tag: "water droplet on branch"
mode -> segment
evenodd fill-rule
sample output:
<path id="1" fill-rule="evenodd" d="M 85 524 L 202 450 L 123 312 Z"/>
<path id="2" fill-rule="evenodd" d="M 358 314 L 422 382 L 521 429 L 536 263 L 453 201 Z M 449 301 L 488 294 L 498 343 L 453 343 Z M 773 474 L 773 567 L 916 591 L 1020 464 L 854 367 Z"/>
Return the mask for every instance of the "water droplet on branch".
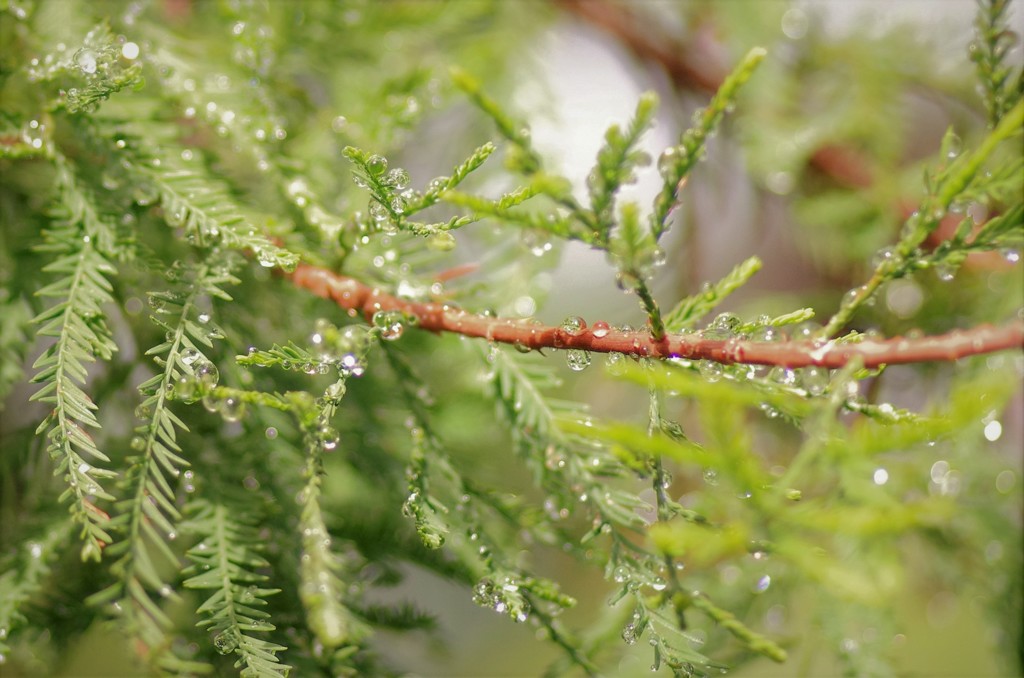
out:
<path id="1" fill-rule="evenodd" d="M 402 335 L 404 331 L 404 314 L 400 311 L 395 310 L 391 311 L 382 311 L 375 312 L 372 318 L 372 323 L 380 332 L 381 338 L 388 341 L 393 341 L 399 339 Z"/>
<path id="2" fill-rule="evenodd" d="M 589 352 L 581 349 L 568 349 L 566 352 L 566 361 L 569 368 L 574 371 L 579 372 L 585 370 L 591 363 L 591 356 Z"/>

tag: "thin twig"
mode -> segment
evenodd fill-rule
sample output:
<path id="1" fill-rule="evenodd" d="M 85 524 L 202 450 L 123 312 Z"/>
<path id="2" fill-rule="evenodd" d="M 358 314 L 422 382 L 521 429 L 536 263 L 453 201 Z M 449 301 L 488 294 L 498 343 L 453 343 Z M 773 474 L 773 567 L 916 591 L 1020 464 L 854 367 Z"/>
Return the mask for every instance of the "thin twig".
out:
<path id="1" fill-rule="evenodd" d="M 605 353 L 615 352 L 640 357 L 662 358 L 705 359 L 726 364 L 739 363 L 783 366 L 792 368 L 808 366 L 839 368 L 858 357 L 868 369 L 882 365 L 956 360 L 963 357 L 1024 348 L 1024 321 L 1012 322 L 1002 326 L 984 325 L 934 336 L 905 337 L 845 343 L 836 341 L 763 343 L 735 339 L 721 340 L 705 339 L 699 333 L 668 335 L 657 341 L 646 331 L 623 331 L 604 326 L 586 327 L 574 333 L 558 327 L 546 326 L 534 320 L 505 318 L 475 314 L 446 303 L 422 302 L 396 297 L 382 290 L 319 267 L 301 264 L 290 277 L 294 284 L 333 301 L 343 308 L 362 315 L 369 322 L 377 311 L 400 311 L 421 329 L 436 332 L 448 332 L 536 350 L 547 348 L 584 350 Z"/>

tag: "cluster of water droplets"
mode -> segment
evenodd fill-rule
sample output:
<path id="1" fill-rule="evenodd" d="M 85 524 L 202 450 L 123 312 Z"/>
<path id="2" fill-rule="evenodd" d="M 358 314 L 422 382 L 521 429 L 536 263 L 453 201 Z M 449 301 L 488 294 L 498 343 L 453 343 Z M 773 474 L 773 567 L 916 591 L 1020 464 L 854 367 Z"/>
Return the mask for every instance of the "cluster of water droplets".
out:
<path id="1" fill-rule="evenodd" d="M 217 367 L 195 348 L 186 348 L 179 354 L 177 359 L 184 368 L 183 373 L 178 378 L 174 385 L 174 394 L 177 399 L 190 404 L 209 396 L 210 392 L 218 385 L 220 375 Z"/>
<path id="2" fill-rule="evenodd" d="M 264 24 L 254 24 L 247 21 L 240 20 L 233 23 L 231 27 L 231 35 L 234 43 L 232 49 L 232 60 L 242 66 L 253 71 L 259 77 L 265 77 L 268 73 L 275 60 L 273 45 L 274 32 L 271 26 Z"/>
<path id="3" fill-rule="evenodd" d="M 585 370 L 591 363 L 591 357 L 590 352 L 581 349 L 570 348 L 566 350 L 566 363 L 571 370 L 578 372 Z M 584 320 L 577 316 L 570 316 L 565 319 L 560 327 L 565 333 L 571 336 L 575 336 L 586 330 L 586 324 Z"/>
<path id="4" fill-rule="evenodd" d="M 657 162 L 657 168 L 659 173 L 664 181 L 673 181 L 687 165 L 689 157 L 689 152 L 685 146 L 678 145 L 666 148 L 660 155 Z"/>
<path id="5" fill-rule="evenodd" d="M 63 42 L 56 44 L 54 51 L 40 58 L 32 58 L 29 63 L 28 77 L 31 82 L 57 80 L 72 86 L 60 90 L 60 99 L 70 111 L 93 110 L 99 101 L 118 89 L 142 82 L 136 62 L 142 51 L 140 45 L 129 40 L 124 36 L 111 36 L 105 24 L 89 32 L 84 39 L 82 47 L 73 51 Z"/>
<path id="6" fill-rule="evenodd" d="M 473 601 L 478 605 L 491 609 L 500 614 L 505 614 L 518 623 L 526 622 L 531 611 L 530 603 L 526 599 L 520 589 L 520 585 L 514 577 L 504 576 L 497 581 L 489 577 L 482 578 L 473 588 Z"/>
<path id="7" fill-rule="evenodd" d="M 214 395 L 213 391 L 217 387 L 220 375 L 217 367 L 194 348 L 187 348 L 180 353 L 178 360 L 184 368 L 184 372 L 173 385 L 174 397 L 186 403 L 201 401 L 207 411 L 221 415 L 224 420 L 230 422 L 240 421 L 246 411 L 246 405 L 240 394 L 232 394 L 220 397 Z M 133 449 L 136 441 L 133 439 Z"/>
<path id="8" fill-rule="evenodd" d="M 22 142 L 34 150 L 41 150 L 46 140 L 46 124 L 37 119 L 29 119 L 21 128 L 19 132 L 19 136 Z"/>
<path id="9" fill-rule="evenodd" d="M 766 378 L 773 382 L 792 389 L 801 389 L 811 396 L 820 396 L 828 389 L 832 375 L 829 369 L 815 366 L 793 369 L 781 366 L 745 365 L 741 364 L 726 366 L 714 361 L 701 359 L 697 365 L 703 377 L 709 381 L 717 381 L 723 378 L 732 379 L 745 379 Z M 725 341 L 727 349 L 730 342 L 747 341 L 759 343 L 772 343 L 788 341 L 809 342 L 821 349 L 827 344 L 816 336 L 821 326 L 813 322 L 805 322 L 795 325 L 788 334 L 783 328 L 771 325 L 767 316 L 759 318 L 756 326 L 748 333 L 741 332 L 743 324 L 738 317 L 730 313 L 721 313 L 701 333 L 705 339 Z M 766 404 L 763 408 L 771 416 L 779 416 Z"/>
<path id="10" fill-rule="evenodd" d="M 365 373 L 365 356 L 372 341 L 370 329 L 361 325 L 350 325 L 339 328 L 323 318 L 317 320 L 309 340 L 316 362 L 281 361 L 280 366 L 285 369 L 295 369 L 311 375 L 329 373 L 332 368 L 337 370 L 339 376 L 346 378 L 350 376 L 360 377 Z M 390 338 L 395 340 L 402 334 L 400 329 L 397 335 Z M 384 331 L 380 330 L 381 336 L 384 337 Z M 395 332 L 392 325 L 391 333 Z"/>
<path id="11" fill-rule="evenodd" d="M 635 610 L 633 614 L 622 630 L 621 635 L 624 642 L 628 645 L 635 645 L 643 633 L 647 626 L 647 622 L 642 616 L 639 610 Z"/>
<path id="12" fill-rule="evenodd" d="M 31 82 L 52 80 L 67 72 L 77 73 L 89 80 L 112 76 L 138 58 L 141 52 L 140 46 L 122 35 L 112 39 L 104 25 L 90 31 L 85 37 L 82 47 L 72 52 L 64 42 L 56 44 L 53 52 L 47 54 L 42 58 L 32 58 L 29 63 L 28 76 Z"/>
<path id="13" fill-rule="evenodd" d="M 406 169 L 399 167 L 388 169 L 389 164 L 386 158 L 380 155 L 372 155 L 365 162 L 366 176 L 355 170 L 352 175 L 354 182 L 361 188 L 369 190 L 375 194 L 369 199 L 367 210 L 370 218 L 370 227 L 390 235 L 396 234 L 398 227 L 397 221 L 406 213 L 409 203 L 417 200 L 421 197 L 418 192 L 410 188 L 411 177 Z M 442 236 L 443 241 L 452 234 L 445 232 L 447 236 Z"/>

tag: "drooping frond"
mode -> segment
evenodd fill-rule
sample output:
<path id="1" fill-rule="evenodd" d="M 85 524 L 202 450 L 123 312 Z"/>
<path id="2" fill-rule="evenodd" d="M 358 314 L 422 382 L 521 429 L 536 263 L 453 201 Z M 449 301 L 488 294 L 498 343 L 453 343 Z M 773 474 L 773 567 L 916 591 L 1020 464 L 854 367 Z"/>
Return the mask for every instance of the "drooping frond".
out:
<path id="1" fill-rule="evenodd" d="M 298 261 L 298 256 L 272 242 L 264 232 L 264 226 L 254 221 L 254 217 L 237 202 L 223 183 L 213 178 L 199 163 L 182 160 L 181 155 L 162 152 L 156 148 L 142 146 L 143 158 L 128 168 L 156 191 L 168 225 L 177 228 L 183 228 L 189 243 L 203 247 L 221 246 L 235 250 L 251 252 L 262 266 L 293 270 Z"/>
<path id="2" fill-rule="evenodd" d="M 22 298 L 9 298 L 0 303 L 0 410 L 2 410 L 10 389 L 23 377 L 23 364 L 25 360 L 25 349 L 28 343 L 27 338 L 32 316 L 29 305 Z"/>
<path id="3" fill-rule="evenodd" d="M 138 636 L 152 662 L 168 670 L 182 670 L 189 667 L 170 652 L 171 639 L 167 634 L 172 622 L 161 608 L 162 599 L 175 599 L 171 584 L 162 573 L 168 566 L 177 569 L 179 561 L 170 544 L 178 537 L 180 514 L 177 506 L 175 486 L 182 469 L 191 465 L 177 440 L 177 431 L 189 431 L 183 421 L 169 408 L 173 398 L 194 402 L 200 388 L 210 388 L 215 382 L 216 369 L 204 353 L 214 338 L 224 336 L 198 304 L 205 296 L 231 301 L 222 286 L 238 283 L 231 273 L 229 260 L 211 260 L 184 272 L 180 289 L 151 294 L 152 319 L 166 334 L 165 341 L 147 351 L 161 370 L 138 387 L 144 399 L 136 412 L 145 418 L 129 444 L 134 452 L 121 485 L 126 497 L 116 505 L 111 525 L 120 538 L 107 552 L 118 559 L 111 568 L 118 581 L 92 599 L 94 603 L 113 601 L 128 631 Z"/>
<path id="4" fill-rule="evenodd" d="M 71 524 L 64 520 L 44 531 L 39 540 L 30 540 L 21 545 L 15 553 L 2 561 L 3 572 L 0 576 L 0 629 L 4 630 L 0 637 L 0 657 L 8 657 L 10 650 L 9 643 L 12 635 L 26 620 L 26 605 L 45 590 L 52 564 L 59 554 L 61 548 L 71 535 Z"/>
<path id="5" fill-rule="evenodd" d="M 99 559 L 103 547 L 110 542 L 108 514 L 96 505 L 96 500 L 110 501 L 115 498 L 100 485 L 102 480 L 117 475 L 114 471 L 96 466 L 111 461 L 97 446 L 88 430 L 101 427 L 95 413 L 97 406 L 82 388 L 88 377 L 87 364 L 99 360 L 109 360 L 117 349 L 106 320 L 103 305 L 112 301 L 109 277 L 117 271 L 98 247 L 99 237 L 92 235 L 64 209 L 54 214 L 54 224 L 46 234 L 46 244 L 38 248 L 56 257 L 43 270 L 58 275 L 58 280 L 39 290 L 36 295 L 59 300 L 35 318 L 38 336 L 56 339 L 32 366 L 38 370 L 32 380 L 43 385 L 31 399 L 51 404 L 53 408 L 37 429 L 37 434 L 46 431 L 49 454 L 56 464 L 54 474 L 63 477 L 68 486 L 61 501 L 70 501 L 70 513 L 81 527 L 83 559 Z"/>
<path id="6" fill-rule="evenodd" d="M 233 511 L 226 504 L 197 500 L 189 504 L 190 517 L 182 528 L 202 539 L 197 545 L 188 550 L 187 555 L 193 564 L 185 573 L 188 577 L 183 584 L 186 588 L 209 592 L 209 596 L 196 611 L 203 617 L 197 625 L 209 629 L 216 653 L 235 656 L 234 667 L 243 669 L 243 675 L 261 678 L 281 678 L 288 675 L 291 667 L 281 663 L 277 655 L 287 648 L 253 634 L 273 631 L 277 628 L 269 621 L 270 615 L 263 609 L 267 604 L 265 598 L 280 591 L 259 586 L 268 577 L 256 571 L 269 565 L 258 553 L 256 530 L 232 517 Z"/>

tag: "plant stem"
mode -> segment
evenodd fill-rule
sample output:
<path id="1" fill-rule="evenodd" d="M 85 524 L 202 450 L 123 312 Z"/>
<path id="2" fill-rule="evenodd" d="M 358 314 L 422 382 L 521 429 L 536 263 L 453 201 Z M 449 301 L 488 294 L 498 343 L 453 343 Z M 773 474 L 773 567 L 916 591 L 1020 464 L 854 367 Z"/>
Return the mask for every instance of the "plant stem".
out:
<path id="1" fill-rule="evenodd" d="M 474 314 L 449 304 L 402 299 L 348 277 L 315 266 L 300 264 L 289 277 L 294 284 L 335 302 L 342 308 L 362 313 L 368 322 L 378 310 L 400 310 L 420 328 L 434 332 L 449 332 L 537 350 L 548 348 L 567 349 L 571 348 L 604 353 L 620 353 L 634 357 L 704 359 L 726 364 L 737 363 L 771 365 L 793 368 L 815 366 L 837 369 L 856 358 L 868 369 L 883 365 L 956 360 L 963 357 L 1024 348 L 1024 321 L 1013 321 L 1001 326 L 986 324 L 941 335 L 918 337 L 905 337 L 844 343 L 835 340 L 767 343 L 747 341 L 705 339 L 698 333 L 667 335 L 660 341 L 653 338 L 650 332 L 611 330 L 597 337 L 588 327 L 573 334 L 559 327 L 546 326 L 530 319 L 501 318 Z"/>

